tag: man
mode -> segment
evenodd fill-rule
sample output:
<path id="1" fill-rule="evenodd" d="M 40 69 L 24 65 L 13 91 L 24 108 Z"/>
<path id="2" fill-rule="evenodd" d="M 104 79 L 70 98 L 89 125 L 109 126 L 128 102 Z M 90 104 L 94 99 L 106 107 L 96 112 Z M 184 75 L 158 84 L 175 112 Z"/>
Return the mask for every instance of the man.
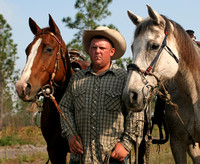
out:
<path id="1" fill-rule="evenodd" d="M 198 45 L 199 48 L 200 46 L 200 42 L 198 41 L 196 41 L 196 37 L 194 35 L 194 31 L 192 30 L 186 30 L 186 31 L 190 37 L 194 42 L 197 46 Z"/>
<path id="2" fill-rule="evenodd" d="M 135 114 L 130 111 L 127 111 L 122 99 L 122 93 L 126 78 L 126 71 L 112 64 L 112 60 L 120 58 L 125 53 L 126 47 L 126 42 L 122 35 L 116 30 L 101 26 L 93 30 L 85 30 L 83 34 L 83 46 L 87 54 L 89 54 L 91 61 L 91 65 L 86 69 L 78 71 L 71 79 L 67 89 L 60 103 L 60 106 L 74 130 L 75 130 L 75 135 L 65 122 L 61 116 L 62 136 L 67 138 L 69 143 L 71 153 L 70 160 L 70 164 L 75 164 L 81 162 L 86 164 L 95 163 L 101 163 L 108 162 L 110 158 L 110 163 L 121 163 L 129 153 L 135 140 L 135 130 L 136 132 L 135 123 L 136 117 L 143 117 L 143 113 L 137 113 Z M 140 124 L 140 130 L 143 130 L 143 123 Z M 140 139 L 141 141 L 142 136 L 141 134 Z"/>
<path id="3" fill-rule="evenodd" d="M 195 41 L 196 39 L 196 37 L 194 35 L 194 31 L 192 30 L 186 30 L 186 31 L 192 40 Z"/>

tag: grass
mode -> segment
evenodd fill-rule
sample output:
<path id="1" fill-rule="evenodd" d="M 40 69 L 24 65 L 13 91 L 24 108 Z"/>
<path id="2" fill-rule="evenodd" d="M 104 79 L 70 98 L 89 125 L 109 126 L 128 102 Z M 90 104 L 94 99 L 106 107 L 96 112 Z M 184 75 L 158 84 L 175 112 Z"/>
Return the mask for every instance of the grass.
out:
<path id="1" fill-rule="evenodd" d="M 24 127 L 20 128 L 11 127 L 3 128 L 1 132 L 0 130 L 0 146 L 8 146 L 23 145 L 30 144 L 36 146 L 44 146 L 46 143 L 42 135 L 41 131 L 38 127 L 32 126 L 28 127 Z"/>
<path id="2" fill-rule="evenodd" d="M 43 164 L 47 162 L 48 158 L 48 157 L 47 153 L 38 153 L 28 156 L 27 155 L 17 156 L 17 158 L 13 159 L 9 159 L 3 158 L 5 159 L 0 159 L 0 164 Z"/>
<path id="3" fill-rule="evenodd" d="M 46 143 L 42 135 L 41 131 L 42 130 L 37 127 L 33 126 L 34 127 L 24 127 L 20 128 L 10 127 L 5 128 L 0 131 L 0 147 L 7 146 L 14 147 L 16 146 L 30 144 L 36 146 L 45 146 Z M 149 164 L 173 164 L 175 163 L 170 149 L 169 142 L 169 141 L 163 145 L 160 145 L 160 149 L 157 145 L 151 145 L 150 149 L 150 153 Z M 48 159 L 48 154 L 46 153 L 35 153 L 37 154 L 28 155 L 24 155 L 18 156 L 14 159 L 12 159 L 0 158 L 0 164 L 45 164 Z M 155 138 L 158 134 L 158 129 L 154 128 L 156 129 L 153 131 L 153 135 Z M 188 164 L 192 163 L 191 159 L 188 158 Z M 69 160 L 69 153 L 67 157 L 66 158 L 68 162 Z M 132 151 L 132 157 L 134 157 L 134 151 Z"/>

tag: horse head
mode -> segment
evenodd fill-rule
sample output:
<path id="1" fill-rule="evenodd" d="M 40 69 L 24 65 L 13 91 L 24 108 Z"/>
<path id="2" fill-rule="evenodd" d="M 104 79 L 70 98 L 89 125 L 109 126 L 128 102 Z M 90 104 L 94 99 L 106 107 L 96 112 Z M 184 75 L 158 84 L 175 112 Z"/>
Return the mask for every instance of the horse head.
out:
<path id="1" fill-rule="evenodd" d="M 178 70 L 178 59 L 179 61 L 178 46 L 176 40 L 176 36 L 174 36 L 174 24 L 163 16 L 154 11 L 151 7 L 147 5 L 148 9 L 148 15 L 150 16 L 144 19 L 136 15 L 128 10 L 128 15 L 132 22 L 136 25 L 136 29 L 134 35 L 134 40 L 132 46 L 133 64 L 128 66 L 128 77 L 126 85 L 123 92 L 123 98 L 128 108 L 132 109 L 134 111 L 140 111 L 144 109 L 148 100 L 150 96 L 150 92 L 158 86 L 158 81 L 163 80 L 167 80 L 173 78 L 176 74 Z"/>
<path id="2" fill-rule="evenodd" d="M 27 60 L 21 76 L 19 80 L 17 81 L 16 86 L 16 90 L 20 98 L 25 101 L 32 101 L 41 90 L 42 87 L 46 84 L 60 86 L 64 85 L 66 79 L 66 75 L 71 76 L 71 69 L 69 69 L 70 64 L 69 63 L 69 59 L 67 49 L 65 43 L 62 38 L 59 29 L 54 21 L 49 14 L 49 27 L 41 29 L 36 23 L 36 22 L 29 17 L 29 25 L 32 32 L 35 36 L 33 40 L 26 49 Z"/>

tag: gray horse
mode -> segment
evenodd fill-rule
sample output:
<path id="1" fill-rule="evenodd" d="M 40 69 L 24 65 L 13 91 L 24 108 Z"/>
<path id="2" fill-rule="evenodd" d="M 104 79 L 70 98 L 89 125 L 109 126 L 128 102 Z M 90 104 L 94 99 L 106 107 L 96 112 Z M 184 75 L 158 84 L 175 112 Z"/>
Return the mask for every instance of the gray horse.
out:
<path id="1" fill-rule="evenodd" d="M 178 110 L 176 115 L 176 105 L 166 105 L 166 120 L 170 136 L 170 143 L 172 152 L 176 163 L 179 164 L 187 164 L 187 151 L 194 163 L 200 163 L 200 152 L 198 143 L 200 140 L 200 67 L 200 49 L 196 46 L 182 27 L 177 23 L 168 19 L 164 16 L 159 14 L 147 5 L 149 17 L 144 19 L 136 15 L 129 11 L 128 12 L 129 17 L 136 26 L 134 37 L 134 41 L 132 45 L 133 60 L 133 64 L 129 65 L 128 70 L 128 79 L 123 94 L 123 98 L 128 108 L 136 112 L 143 111 L 152 93 L 157 88 L 160 82 L 167 83 L 167 89 L 171 96 L 172 102 L 178 105 Z M 192 147 L 196 141 L 195 148 Z"/>

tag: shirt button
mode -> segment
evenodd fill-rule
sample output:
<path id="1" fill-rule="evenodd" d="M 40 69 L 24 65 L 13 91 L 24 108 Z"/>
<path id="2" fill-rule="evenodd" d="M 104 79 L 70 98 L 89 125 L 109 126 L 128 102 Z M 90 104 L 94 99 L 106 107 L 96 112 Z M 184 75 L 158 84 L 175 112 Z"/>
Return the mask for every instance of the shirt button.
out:
<path id="1" fill-rule="evenodd" d="M 96 104 L 96 101 L 93 102 Z"/>

